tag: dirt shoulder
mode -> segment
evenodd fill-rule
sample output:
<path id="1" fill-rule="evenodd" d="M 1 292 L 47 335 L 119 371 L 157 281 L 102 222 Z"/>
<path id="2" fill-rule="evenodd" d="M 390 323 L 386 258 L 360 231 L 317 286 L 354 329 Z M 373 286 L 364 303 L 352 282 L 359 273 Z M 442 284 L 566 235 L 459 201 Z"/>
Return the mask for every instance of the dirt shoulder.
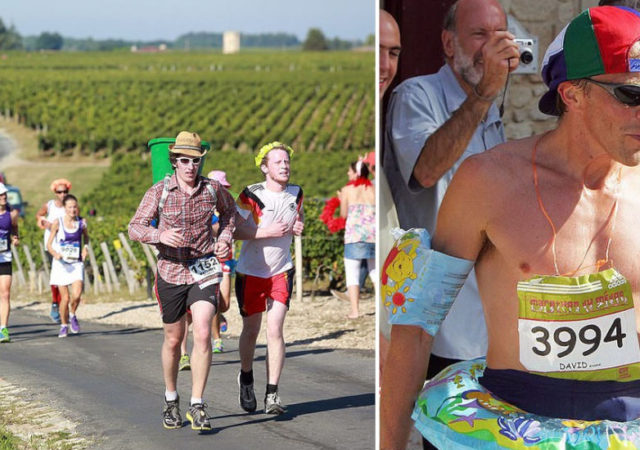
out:
<path id="1" fill-rule="evenodd" d="M 371 297 L 360 301 L 361 317 L 354 320 L 347 319 L 348 303 L 329 296 L 317 296 L 313 299 L 304 296 L 302 303 L 298 303 L 292 298 L 290 310 L 285 321 L 284 334 L 287 345 L 304 345 L 327 348 L 369 350 L 373 356 L 375 345 L 375 303 Z M 79 320 L 99 323 L 150 328 L 160 328 L 162 324 L 158 307 L 154 300 L 142 299 L 134 301 L 115 298 L 108 302 L 101 302 L 88 296 L 88 300 L 82 302 L 77 313 Z M 41 296 L 36 297 L 36 301 L 32 295 L 18 293 L 13 295 L 12 307 L 20 306 L 24 309 L 48 315 L 50 306 L 48 298 Z M 224 314 L 228 322 L 228 331 L 222 336 L 237 338 L 241 330 L 242 320 L 238 312 L 234 296 L 229 311 Z M 258 339 L 258 344 L 266 344 L 265 328 L 263 323 L 262 331 Z"/>

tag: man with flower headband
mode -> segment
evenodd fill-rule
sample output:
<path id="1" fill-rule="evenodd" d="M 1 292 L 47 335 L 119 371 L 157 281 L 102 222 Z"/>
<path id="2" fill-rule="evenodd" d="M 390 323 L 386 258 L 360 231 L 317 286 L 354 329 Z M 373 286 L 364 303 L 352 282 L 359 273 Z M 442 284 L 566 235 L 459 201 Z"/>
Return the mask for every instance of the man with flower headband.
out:
<path id="1" fill-rule="evenodd" d="M 210 340 L 212 319 L 218 308 L 218 295 L 222 272 L 219 259 L 229 256 L 235 223 L 235 209 L 232 197 L 217 181 L 201 177 L 198 170 L 206 153 L 198 133 L 181 131 L 173 144 L 169 146 L 169 160 L 176 173 L 149 187 L 129 225 L 129 236 L 133 240 L 155 245 L 159 252 L 155 291 L 162 315 L 164 338 L 162 349 L 162 365 L 165 384 L 165 406 L 163 412 L 163 426 L 169 430 L 182 427 L 177 384 L 181 342 L 186 330 L 186 309 L 191 311 L 194 341 L 191 359 L 192 387 L 190 406 L 186 415 L 194 430 L 212 430 L 203 395 L 211 364 L 212 349 Z M 212 233 L 211 221 L 215 211 L 219 213 L 220 230 L 216 240 Z M 151 224 L 154 219 L 159 223 L 156 229 Z"/>
<path id="2" fill-rule="evenodd" d="M 256 342 L 261 326 L 263 312 L 267 311 L 267 383 L 264 402 L 266 414 L 282 414 L 287 410 L 281 403 L 278 393 L 278 385 L 285 358 L 285 347 L 283 335 L 283 326 L 291 295 L 295 269 L 292 262 L 290 249 L 293 235 L 301 235 L 303 228 L 303 192 L 299 185 L 289 184 L 290 172 L 290 159 L 294 153 L 292 148 L 280 142 L 273 142 L 262 147 L 255 158 L 255 163 L 265 176 L 265 181 L 247 186 L 237 199 L 238 213 L 244 221 L 239 224 L 234 237 L 244 241 L 236 269 L 236 294 L 243 321 L 243 327 L 239 342 L 241 369 L 238 377 L 240 406 L 247 412 L 255 412 L 257 405 L 253 385 L 254 381 L 252 368 Z"/>
<path id="3" fill-rule="evenodd" d="M 640 220 L 640 26 L 640 13 L 630 8 L 605 6 L 587 9 L 571 21 L 552 42 L 543 60 L 542 77 L 548 89 L 539 102 L 541 112 L 559 117 L 557 128 L 545 134 L 512 142 L 464 160 L 445 195 L 438 217 L 431 250 L 424 246 L 429 240 L 415 231 L 401 237 L 386 264 L 393 276 L 383 283 L 392 326 L 390 347 L 381 389 L 381 449 L 406 447 L 411 417 L 423 435 L 439 448 L 636 448 L 640 443 L 640 347 L 638 341 L 640 305 L 636 299 L 640 291 L 638 224 Z M 419 397 L 434 336 L 472 266 L 476 273 L 489 335 L 487 359 L 455 364 L 428 382 Z M 395 277 L 411 264 L 411 273 Z"/>

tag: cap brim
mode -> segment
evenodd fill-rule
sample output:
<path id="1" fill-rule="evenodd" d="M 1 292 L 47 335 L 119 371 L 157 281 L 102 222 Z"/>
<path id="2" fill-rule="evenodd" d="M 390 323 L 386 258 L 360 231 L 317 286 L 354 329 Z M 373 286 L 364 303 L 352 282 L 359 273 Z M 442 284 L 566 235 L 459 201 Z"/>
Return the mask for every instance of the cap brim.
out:
<path id="1" fill-rule="evenodd" d="M 555 116 L 560 116 L 559 112 L 556 107 L 557 99 L 556 101 L 557 94 L 557 90 L 553 89 L 546 92 L 540 99 L 538 105 L 539 110 L 543 113 L 548 115 Z"/>

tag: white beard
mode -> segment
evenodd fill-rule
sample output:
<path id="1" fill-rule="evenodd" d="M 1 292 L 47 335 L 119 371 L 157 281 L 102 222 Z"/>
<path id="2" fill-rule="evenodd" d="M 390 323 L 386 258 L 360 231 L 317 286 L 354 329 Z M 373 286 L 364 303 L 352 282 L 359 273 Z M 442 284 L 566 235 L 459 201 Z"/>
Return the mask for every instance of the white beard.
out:
<path id="1" fill-rule="evenodd" d="M 459 43 L 457 36 L 454 36 L 454 56 L 453 67 L 454 71 L 460 75 L 463 80 L 472 86 L 477 86 L 483 76 L 483 68 L 476 68 L 474 64 L 474 60 L 473 56 L 467 55 L 462 48 Z"/>

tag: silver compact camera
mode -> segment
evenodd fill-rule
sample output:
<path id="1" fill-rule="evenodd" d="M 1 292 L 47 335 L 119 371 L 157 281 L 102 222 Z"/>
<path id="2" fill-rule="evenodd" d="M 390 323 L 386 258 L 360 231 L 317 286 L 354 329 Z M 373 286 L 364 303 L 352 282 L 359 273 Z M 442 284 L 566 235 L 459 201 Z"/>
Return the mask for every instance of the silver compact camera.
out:
<path id="1" fill-rule="evenodd" d="M 520 57 L 519 58 L 519 66 L 513 73 L 529 74 L 536 73 L 538 69 L 537 56 L 538 51 L 536 39 L 528 38 L 516 38 L 515 41 L 519 48 Z"/>
<path id="2" fill-rule="evenodd" d="M 533 48 L 534 43 L 532 39 L 520 39 L 516 38 L 515 41 L 517 45 L 518 43 L 520 54 L 520 64 L 524 64 L 527 65 L 532 63 L 534 59 Z"/>

